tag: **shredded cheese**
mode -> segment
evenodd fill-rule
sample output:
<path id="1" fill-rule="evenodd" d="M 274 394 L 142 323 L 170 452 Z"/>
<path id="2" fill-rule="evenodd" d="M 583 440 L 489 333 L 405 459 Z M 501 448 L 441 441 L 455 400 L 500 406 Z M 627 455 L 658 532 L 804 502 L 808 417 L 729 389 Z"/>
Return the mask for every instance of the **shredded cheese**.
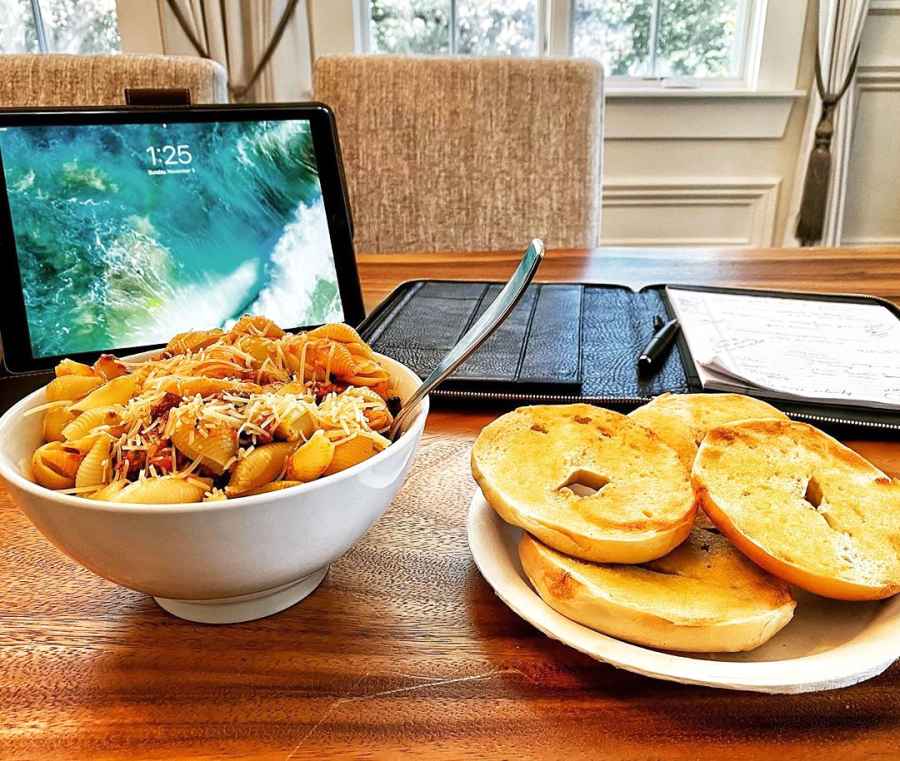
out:
<path id="1" fill-rule="evenodd" d="M 207 347 L 173 354 L 190 345 L 188 333 L 177 347 L 163 351 L 153 359 L 121 362 L 138 379 L 138 392 L 122 405 L 117 424 L 103 423 L 86 432 L 86 437 L 105 433 L 112 439 L 109 454 L 101 464 L 104 482 L 116 479 L 180 478 L 204 488 L 204 499 L 223 499 L 225 494 L 208 483 L 202 457 L 183 456 L 180 469 L 173 437 L 184 429 L 189 446 L 229 431 L 235 442 L 234 454 L 221 466 L 225 474 L 257 448 L 275 439 L 307 440 L 314 431 L 323 430 L 336 445 L 360 435 L 382 432 L 391 419 L 386 402 L 374 390 L 352 386 L 353 377 L 334 377 L 339 342 L 328 338 L 311 338 L 305 334 L 268 338 L 266 322 L 244 321 L 241 334 L 225 333 Z M 72 404 L 68 399 L 40 404 L 23 414 L 29 415 Z M 68 491 L 75 494 L 102 488 L 105 484 Z"/>

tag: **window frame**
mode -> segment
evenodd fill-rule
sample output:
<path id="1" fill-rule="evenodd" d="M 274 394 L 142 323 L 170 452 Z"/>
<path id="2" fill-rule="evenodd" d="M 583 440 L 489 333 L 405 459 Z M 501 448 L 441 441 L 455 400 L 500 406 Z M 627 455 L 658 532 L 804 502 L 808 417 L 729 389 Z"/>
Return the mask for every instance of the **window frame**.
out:
<path id="1" fill-rule="evenodd" d="M 371 15 L 369 11 L 370 0 L 354 0 L 353 5 L 354 29 L 354 51 L 358 53 L 370 53 L 371 31 Z M 552 3 L 557 0 L 535 0 L 535 44 L 534 55 L 538 57 L 546 55 L 547 49 L 546 39 L 547 35 L 547 21 L 548 15 L 546 10 L 548 3 Z M 449 29 L 450 35 L 448 43 L 449 51 L 446 55 L 454 56 L 462 54 L 457 52 L 456 8 L 458 0 L 448 0 L 450 7 Z"/>
<path id="2" fill-rule="evenodd" d="M 22 51 L 26 53 L 40 55 L 56 53 L 65 53 L 66 51 L 51 49 L 48 39 L 47 32 L 47 27 L 45 22 L 41 5 L 41 0 L 28 0 L 28 6 L 30 7 L 31 17 L 34 24 L 37 47 L 37 51 Z M 121 17 L 119 5 L 122 0 L 116 0 L 115 5 L 115 12 L 117 28 Z M 120 35 L 120 46 L 118 51 L 106 51 L 110 53 L 121 53 L 123 48 Z"/>
<path id="3" fill-rule="evenodd" d="M 772 24 L 770 14 L 785 3 L 770 3 L 766 0 L 746 0 L 747 7 L 737 34 L 741 44 L 740 72 L 737 77 L 693 78 L 672 78 L 629 76 L 606 76 L 606 86 L 609 94 L 620 92 L 649 94 L 653 92 L 668 93 L 679 91 L 755 91 L 758 87 L 765 40 L 768 30 L 777 28 L 779 24 Z M 574 32 L 572 14 L 575 0 L 536 0 L 536 56 L 549 56 L 566 57 L 572 55 Z M 370 53 L 370 0 L 353 0 L 354 34 L 354 51 L 361 53 Z M 449 0 L 451 9 L 450 27 L 451 31 L 450 55 L 455 55 L 455 7 L 458 0 Z M 793 89 L 793 81 L 783 89 Z"/>
<path id="4" fill-rule="evenodd" d="M 46 27 L 43 18 L 42 10 L 40 6 L 40 0 L 30 0 L 30 5 L 33 19 L 35 26 L 35 32 L 38 45 L 38 52 L 43 54 L 51 52 L 47 41 L 46 32 Z"/>
<path id="5" fill-rule="evenodd" d="M 606 75 L 606 86 L 611 89 L 710 89 L 733 89 L 752 87 L 758 72 L 759 51 L 762 39 L 761 31 L 765 23 L 766 0 L 743 0 L 745 5 L 736 35 L 739 53 L 739 63 L 737 76 L 721 77 L 674 77 Z M 554 4 L 554 14 L 549 23 L 560 26 L 567 36 L 563 39 L 562 34 L 555 36 L 556 44 L 550 51 L 551 55 L 570 56 L 574 54 L 574 38 L 575 28 L 571 18 L 576 0 L 551 0 Z"/>

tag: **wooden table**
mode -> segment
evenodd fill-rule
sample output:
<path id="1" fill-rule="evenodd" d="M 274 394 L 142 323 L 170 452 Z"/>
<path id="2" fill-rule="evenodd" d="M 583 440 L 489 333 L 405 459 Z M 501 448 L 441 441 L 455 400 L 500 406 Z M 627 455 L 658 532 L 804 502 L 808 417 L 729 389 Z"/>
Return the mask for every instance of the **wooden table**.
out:
<path id="1" fill-rule="evenodd" d="M 48 544 L 2 492 L 0 496 L 0 751 L 1 759 L 306 758 L 390 758 L 405 752 L 435 758 L 729 759 L 785 758 L 900 759 L 900 666 L 863 685 L 835 692 L 801 696 L 768 696 L 680 686 L 619 672 L 548 639 L 510 613 L 477 573 L 467 547 L 463 520 L 474 488 L 466 464 L 471 440 L 494 412 L 435 410 L 409 481 L 387 514 L 350 553 L 334 565 L 322 587 L 301 605 L 263 621 L 219 628 L 186 623 L 166 615 L 148 596 L 113 586 L 74 564 Z M 664 281 L 868 292 L 900 302 L 900 250 L 637 251 L 620 249 L 550 253 L 538 279 L 643 284 Z M 401 255 L 394 257 L 361 256 L 361 272 L 369 308 L 401 280 L 417 277 L 504 278 L 512 271 L 518 255 Z M 854 446 L 894 476 L 900 476 L 900 442 L 852 442 Z"/>

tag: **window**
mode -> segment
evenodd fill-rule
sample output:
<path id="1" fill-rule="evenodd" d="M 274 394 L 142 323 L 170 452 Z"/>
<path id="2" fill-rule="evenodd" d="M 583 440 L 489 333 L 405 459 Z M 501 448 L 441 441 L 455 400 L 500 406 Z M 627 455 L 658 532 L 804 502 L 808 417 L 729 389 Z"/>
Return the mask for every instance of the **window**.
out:
<path id="1" fill-rule="evenodd" d="M 482 0 L 367 0 L 362 0 L 367 6 L 368 35 L 367 49 L 373 52 L 397 53 L 485 55 L 533 55 L 538 52 L 537 35 L 537 0 L 504 0 L 487 3 Z"/>
<path id="2" fill-rule="evenodd" d="M 599 58 L 604 64 L 608 75 L 649 78 L 740 79 L 742 75 L 750 0 L 593 0 L 574 0 L 571 19 L 572 51 L 574 55 Z"/>
<path id="3" fill-rule="evenodd" d="M 397 53 L 490 55 L 534 55 L 543 53 L 592 57 L 601 60 L 613 82 L 643 80 L 710 84 L 750 79 L 752 33 L 761 22 L 754 23 L 761 0 L 506 0 L 487 2 L 480 0 L 359 0 L 359 12 L 362 23 L 362 48 L 374 52 Z"/>
<path id="4" fill-rule="evenodd" d="M 87 53 L 118 52 L 120 47 L 115 0 L 0 0 L 0 53 L 44 52 Z"/>

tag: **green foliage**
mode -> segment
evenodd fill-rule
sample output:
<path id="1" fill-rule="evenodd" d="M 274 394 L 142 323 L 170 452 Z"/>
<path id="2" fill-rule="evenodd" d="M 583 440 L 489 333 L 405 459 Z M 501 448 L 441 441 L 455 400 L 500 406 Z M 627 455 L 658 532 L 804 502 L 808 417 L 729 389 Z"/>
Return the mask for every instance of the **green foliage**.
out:
<path id="1" fill-rule="evenodd" d="M 661 0 L 659 11 L 656 66 L 652 66 L 650 46 L 653 20 L 653 0 L 576 0 L 574 7 L 574 54 L 596 57 L 605 63 L 608 74 L 618 76 L 709 77 L 736 76 L 732 52 L 735 41 L 738 14 L 742 5 L 741 0 Z"/>
<path id="2" fill-rule="evenodd" d="M 528 55 L 535 53 L 535 0 L 508 0 L 488 3 L 478 0 L 460 0 L 457 4 L 457 52 L 466 55 Z M 389 53 L 450 54 L 450 30 L 451 0 L 371 0 L 371 41 L 373 50 Z"/>
<path id="3" fill-rule="evenodd" d="M 38 46 L 34 19 L 29 0 L 0 0 L 0 53 L 37 52 Z"/>
<path id="4" fill-rule="evenodd" d="M 40 8 L 50 52 L 83 53 L 115 52 L 120 49 L 115 0 L 40 0 Z M 0 53 L 29 52 L 39 52 L 35 21 L 30 0 L 0 0 Z"/>
<path id="5" fill-rule="evenodd" d="M 605 0 L 577 0 L 573 5 L 573 51 L 575 55 L 596 58 L 604 62 L 607 75 L 622 76 L 650 76 L 650 38 L 652 15 L 650 0 L 622 0 L 616 3 Z"/>
<path id="6" fill-rule="evenodd" d="M 493 2 L 489 3 L 470 0 L 466 2 L 459 2 L 457 8 L 458 37 L 457 52 L 466 55 L 533 55 L 535 51 L 535 20 L 536 12 L 534 0 L 508 0 L 502 3 Z"/>
<path id="7" fill-rule="evenodd" d="M 732 51 L 736 43 L 737 21 L 742 4 L 737 0 L 663 0 L 661 7 L 661 22 L 659 34 L 658 76 L 694 76 L 701 77 L 724 76 L 736 76 L 738 72 Z"/>
<path id="8" fill-rule="evenodd" d="M 371 48 L 378 52 L 401 54 L 446 54 L 450 52 L 450 0 L 371 0 Z"/>
<path id="9" fill-rule="evenodd" d="M 655 0 L 575 0 L 573 4 L 573 46 L 575 55 L 594 57 L 604 62 L 608 74 L 619 76 L 704 77 L 737 76 L 733 53 L 738 16 L 744 4 L 742 0 L 659 0 L 659 11 L 656 58 L 651 55 Z M 457 52 L 472 55 L 529 55 L 535 52 L 536 0 L 509 0 L 486 2 L 482 0 L 457 0 Z M 373 51 L 392 53 L 445 54 L 450 52 L 451 0 L 371 0 L 371 42 Z"/>
<path id="10" fill-rule="evenodd" d="M 48 46 L 52 52 L 90 53 L 115 52 L 120 50 L 120 40 L 118 31 L 115 0 L 39 0 L 48 39 Z"/>

